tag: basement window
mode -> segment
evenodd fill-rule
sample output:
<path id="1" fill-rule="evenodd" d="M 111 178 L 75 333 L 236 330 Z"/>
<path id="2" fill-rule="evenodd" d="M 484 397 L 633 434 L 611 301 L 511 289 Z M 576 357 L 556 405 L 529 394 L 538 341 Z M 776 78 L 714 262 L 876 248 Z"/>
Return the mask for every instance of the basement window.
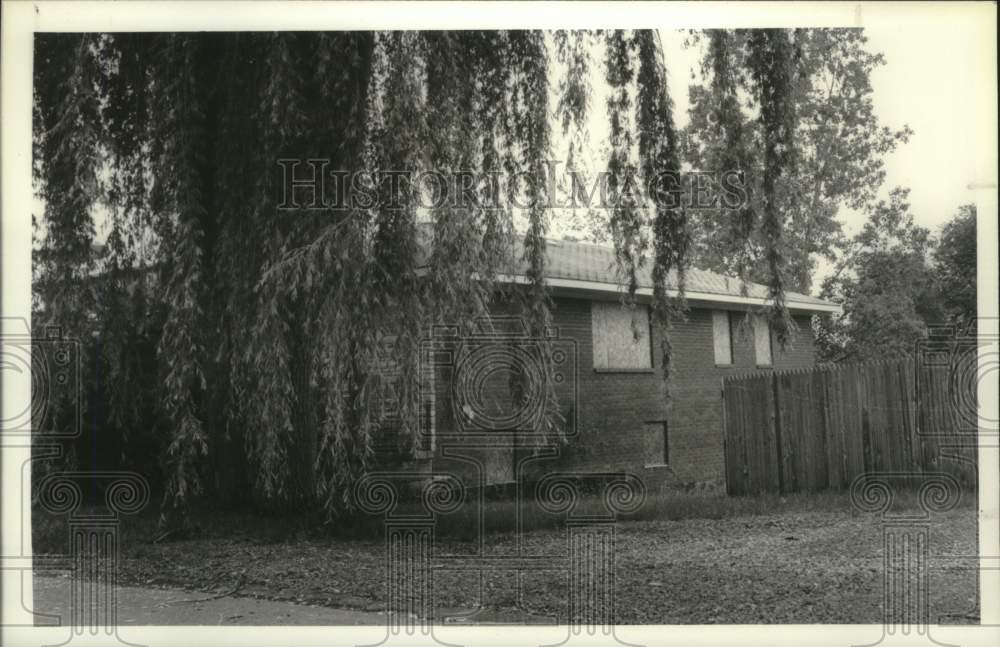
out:
<path id="1" fill-rule="evenodd" d="M 596 370 L 621 371 L 652 371 L 652 351 L 650 341 L 650 323 L 648 306 L 638 306 L 630 309 L 617 302 L 603 302 L 591 301 L 592 321 L 593 365 Z"/>
<path id="2" fill-rule="evenodd" d="M 669 450 L 668 425 L 666 421 L 658 421 L 654 422 L 647 422 L 644 427 L 644 443 L 645 467 L 661 467 L 669 464 Z"/>

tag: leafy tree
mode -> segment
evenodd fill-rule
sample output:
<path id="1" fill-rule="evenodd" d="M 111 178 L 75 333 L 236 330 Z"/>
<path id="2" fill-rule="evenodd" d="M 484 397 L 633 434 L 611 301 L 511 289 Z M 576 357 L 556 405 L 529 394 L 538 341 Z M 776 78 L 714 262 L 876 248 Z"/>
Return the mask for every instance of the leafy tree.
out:
<path id="1" fill-rule="evenodd" d="M 46 206 L 39 225 L 35 278 L 41 304 L 38 324 L 56 321 L 81 338 L 92 333 L 87 314 L 102 313 L 91 296 L 95 268 L 112 302 L 139 304 L 148 317 L 122 307 L 107 331 L 108 390 L 119 404 L 149 384 L 132 380 L 124 353 L 138 332 L 156 344 L 155 415 L 163 434 L 164 522 L 169 523 L 199 495 L 248 494 L 259 507 L 319 506 L 331 515 L 353 506 L 351 486 L 372 462 L 373 439 L 384 421 L 382 365 L 387 351 L 399 366 L 398 410 L 406 431 L 415 427 L 418 397 L 417 349 L 427 321 L 471 322 L 486 309 L 512 245 L 515 215 L 523 220 L 528 284 L 517 296 L 534 333 L 544 331 L 550 308 L 543 280 L 547 224 L 542 204 L 545 162 L 550 156 L 550 49 L 542 32 L 468 32 L 318 33 L 42 34 L 36 39 L 34 118 L 36 187 Z M 607 32 L 606 76 L 616 90 L 609 110 L 619 171 L 627 171 L 634 142 L 643 169 L 676 165 L 678 155 L 661 47 L 651 32 Z M 327 159 L 330 169 L 376 173 L 387 170 L 504 171 L 501 208 L 452 203 L 420 214 L 412 198 L 416 188 L 375 181 L 378 202 L 353 204 L 358 187 L 346 186 L 345 209 L 281 208 L 279 159 Z M 776 321 L 784 318 L 775 187 L 768 184 L 787 177 L 792 46 L 787 31 L 767 30 L 747 40 L 748 64 L 761 109 L 766 232 L 753 243 L 767 260 Z M 682 213 L 663 209 L 656 214 L 652 240 L 656 319 L 664 331 L 677 309 L 667 296 L 666 281 L 687 263 L 687 223 Z M 585 116 L 587 60 L 577 42 L 584 33 L 556 34 L 557 55 L 573 63 L 556 109 L 572 126 Z M 616 213 L 613 236 L 624 282 L 634 291 L 634 270 L 647 260 L 642 237 L 635 235 L 635 213 Z M 93 251 L 95 209 L 107 210 L 110 232 L 106 256 L 99 265 Z M 428 217 L 432 252 L 424 268 L 419 266 L 423 217 Z M 232 467 L 243 479 L 217 478 L 223 465 Z M 137 411 L 124 423 L 148 429 Z"/>
<path id="2" fill-rule="evenodd" d="M 936 272 L 930 261 L 934 242 L 929 230 L 914 224 L 907 200 L 909 189 L 896 188 L 891 191 L 889 201 L 879 201 L 872 210 L 864 227 L 849 243 L 833 274 L 822 282 L 821 296 L 840 302 L 844 309 L 840 317 L 825 316 L 817 320 L 817 341 L 821 358 L 833 362 L 896 358 L 912 355 L 916 340 L 925 335 L 927 323 L 940 321 L 942 314 L 937 291 Z"/>
<path id="3" fill-rule="evenodd" d="M 693 43 L 704 43 L 704 60 L 695 82 L 690 87 L 690 123 L 683 134 L 685 159 L 693 168 L 707 171 L 733 169 L 746 170 L 753 190 L 750 208 L 736 220 L 716 211 L 703 211 L 693 223 L 693 262 L 709 270 L 739 274 L 761 282 L 772 275 L 764 249 L 777 249 L 783 254 L 788 286 L 807 293 L 818 256 L 834 260 L 836 247 L 844 242 L 837 216 L 841 209 L 870 210 L 885 177 L 884 158 L 912 135 L 908 126 L 895 131 L 881 124 L 874 112 L 871 73 L 886 62 L 882 54 L 869 51 L 866 38 L 860 29 L 797 29 L 790 33 L 791 64 L 786 81 L 794 120 L 782 126 L 792 130 L 787 139 L 788 150 L 768 150 L 768 143 L 776 140 L 764 132 L 763 108 L 757 100 L 759 82 L 751 71 L 754 57 L 751 46 L 760 32 L 741 30 L 714 30 L 694 35 Z M 777 180 L 773 207 L 784 241 L 778 249 L 762 240 L 766 229 L 761 227 L 753 245 L 741 244 L 767 198 L 762 189 L 766 181 L 766 156 L 779 151 L 793 160 L 796 171 Z"/>
<path id="4" fill-rule="evenodd" d="M 933 256 L 938 287 L 943 309 L 948 319 L 963 325 L 973 320 L 977 313 L 977 269 L 976 208 L 974 204 L 967 204 L 959 207 L 957 214 L 943 226 Z"/>

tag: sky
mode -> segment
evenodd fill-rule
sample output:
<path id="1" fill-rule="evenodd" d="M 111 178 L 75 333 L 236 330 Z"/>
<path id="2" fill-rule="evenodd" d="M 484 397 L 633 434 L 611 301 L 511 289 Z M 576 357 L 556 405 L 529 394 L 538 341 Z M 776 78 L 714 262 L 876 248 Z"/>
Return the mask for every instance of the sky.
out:
<path id="1" fill-rule="evenodd" d="M 892 21 L 879 20 L 876 25 L 864 27 L 870 50 L 884 53 L 887 63 L 872 74 L 874 108 L 882 124 L 896 130 L 907 124 L 915 131 L 911 139 L 886 158 L 887 179 L 881 193 L 887 197 L 892 186 L 910 187 L 911 210 L 917 223 L 935 231 L 956 213 L 958 206 L 975 200 L 967 185 L 996 177 L 996 27 L 963 12 L 930 5 L 912 19 L 897 14 Z M 688 90 L 691 69 L 697 62 L 699 53 L 683 47 L 683 33 L 673 30 L 660 31 L 670 76 L 670 90 L 675 103 L 675 119 L 678 125 L 687 124 Z M 846 231 L 857 231 L 865 218 L 864 214 L 843 211 L 841 215 Z M 992 147 L 993 170 L 977 168 L 976 159 L 985 147 Z"/>
<path id="2" fill-rule="evenodd" d="M 980 29 L 933 29 L 923 26 L 907 30 L 882 28 L 868 30 L 871 46 L 885 54 L 888 64 L 875 73 L 872 80 L 876 110 L 885 123 L 895 126 L 907 123 L 915 131 L 911 140 L 887 158 L 887 186 L 898 184 L 909 187 L 912 209 L 917 223 L 934 228 L 954 215 L 957 206 L 974 200 L 968 184 L 987 180 L 987 173 L 977 168 L 975 150 L 986 145 L 996 146 L 996 76 L 995 39 L 992 45 L 994 54 L 986 54 Z M 996 158 L 994 153 L 994 180 Z"/>

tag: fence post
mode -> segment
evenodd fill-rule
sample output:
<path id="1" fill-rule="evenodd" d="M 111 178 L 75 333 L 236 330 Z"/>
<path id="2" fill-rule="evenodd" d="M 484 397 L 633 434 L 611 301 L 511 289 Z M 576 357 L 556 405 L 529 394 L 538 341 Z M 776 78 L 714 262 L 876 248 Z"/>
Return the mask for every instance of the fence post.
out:
<path id="1" fill-rule="evenodd" d="M 724 467 L 726 493 L 732 495 L 731 486 L 729 447 L 728 436 L 729 438 L 729 430 L 727 414 L 726 391 L 726 378 L 722 378 L 721 383 L 722 432 Z"/>
<path id="2" fill-rule="evenodd" d="M 773 372 L 771 376 L 773 397 L 773 425 L 775 440 L 777 463 L 778 484 L 779 494 L 785 494 L 784 469 L 784 460 L 781 421 L 781 414 L 778 379 L 777 372 Z"/>

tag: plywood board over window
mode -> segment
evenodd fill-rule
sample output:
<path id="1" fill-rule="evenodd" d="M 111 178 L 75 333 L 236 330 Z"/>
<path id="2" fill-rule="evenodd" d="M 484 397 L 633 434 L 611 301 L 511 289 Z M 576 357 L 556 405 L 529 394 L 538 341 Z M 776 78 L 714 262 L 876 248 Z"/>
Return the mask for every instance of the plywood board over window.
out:
<path id="1" fill-rule="evenodd" d="M 638 306 L 630 309 L 617 302 L 595 302 L 591 303 L 594 368 L 606 370 L 652 370 L 652 359 L 650 338 L 649 312 L 647 306 Z"/>
<path id="2" fill-rule="evenodd" d="M 754 315 L 753 321 L 756 364 L 759 366 L 772 366 L 772 356 L 771 333 L 768 320 L 763 315 Z"/>
<path id="3" fill-rule="evenodd" d="M 728 311 L 713 311 L 713 337 L 715 364 L 723 366 L 732 364 L 732 341 L 730 316 Z"/>

